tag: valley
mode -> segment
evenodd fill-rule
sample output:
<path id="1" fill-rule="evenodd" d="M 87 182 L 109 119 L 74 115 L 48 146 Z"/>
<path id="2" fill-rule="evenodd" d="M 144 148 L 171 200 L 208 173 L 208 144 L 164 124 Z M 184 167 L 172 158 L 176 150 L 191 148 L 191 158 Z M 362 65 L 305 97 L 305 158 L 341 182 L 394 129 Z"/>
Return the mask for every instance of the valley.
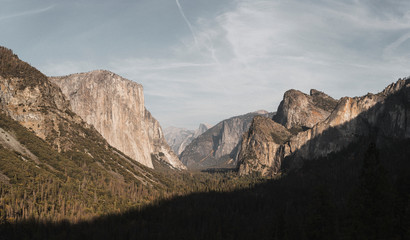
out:
<path id="1" fill-rule="evenodd" d="M 0 239 L 94 239 L 99 238 L 118 239 L 406 239 L 410 234 L 410 170 L 410 78 L 399 79 L 380 92 L 359 97 L 345 97 L 335 99 L 320 91 L 313 89 L 307 94 L 294 89 L 286 91 L 276 112 L 257 111 L 226 119 L 212 126 L 201 124 L 197 130 L 170 128 L 164 130 L 145 105 L 143 86 L 106 70 L 98 70 L 58 77 L 48 77 L 29 64 L 21 60 L 9 49 L 0 46 Z"/>

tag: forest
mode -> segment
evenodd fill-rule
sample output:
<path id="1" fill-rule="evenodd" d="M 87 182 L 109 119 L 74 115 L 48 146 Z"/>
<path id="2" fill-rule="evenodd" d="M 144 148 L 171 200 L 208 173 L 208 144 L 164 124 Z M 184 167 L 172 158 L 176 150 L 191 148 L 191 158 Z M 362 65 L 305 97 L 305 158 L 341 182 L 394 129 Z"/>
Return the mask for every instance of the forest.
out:
<path id="1" fill-rule="evenodd" d="M 96 239 L 100 238 L 111 239 L 408 239 L 410 235 L 410 174 L 408 170 L 409 141 L 401 141 L 379 149 L 373 143 L 363 139 L 337 154 L 332 154 L 325 158 L 309 162 L 295 172 L 288 172 L 274 179 L 261 179 L 256 176 L 243 178 L 236 176 L 234 172 L 201 173 L 190 175 L 180 174 L 185 187 L 184 194 L 175 188 L 176 194 L 171 197 L 157 198 L 149 203 L 122 212 L 106 214 L 90 219 L 73 222 L 68 220 L 54 221 L 30 218 L 17 222 L 2 220 L 1 232 L 4 239 Z"/>

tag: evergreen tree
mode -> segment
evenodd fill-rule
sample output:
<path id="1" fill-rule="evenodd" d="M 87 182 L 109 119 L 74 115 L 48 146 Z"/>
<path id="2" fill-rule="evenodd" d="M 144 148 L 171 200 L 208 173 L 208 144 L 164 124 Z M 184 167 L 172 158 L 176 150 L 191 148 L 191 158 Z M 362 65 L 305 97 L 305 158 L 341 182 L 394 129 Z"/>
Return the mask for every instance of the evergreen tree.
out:
<path id="1" fill-rule="evenodd" d="M 394 194 L 385 169 L 382 165 L 379 159 L 379 152 L 374 143 L 371 143 L 364 156 L 363 163 L 358 185 L 353 191 L 352 196 L 349 203 L 348 232 L 350 239 L 391 239 L 393 232 L 394 220 L 393 206 Z"/>
<path id="2" fill-rule="evenodd" d="M 310 205 L 308 209 L 308 214 L 306 222 L 306 232 L 308 239 L 313 239 L 317 240 L 322 239 L 337 239 L 336 232 L 336 208 L 328 187 L 323 185 L 318 188 L 314 193 L 313 197 L 310 202 Z"/>

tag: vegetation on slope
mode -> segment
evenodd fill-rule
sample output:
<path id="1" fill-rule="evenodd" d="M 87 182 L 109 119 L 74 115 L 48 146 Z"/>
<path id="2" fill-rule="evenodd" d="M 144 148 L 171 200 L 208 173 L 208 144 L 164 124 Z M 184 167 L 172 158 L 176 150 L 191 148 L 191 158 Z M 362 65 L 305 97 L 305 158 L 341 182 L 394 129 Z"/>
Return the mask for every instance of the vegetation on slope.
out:
<path id="1" fill-rule="evenodd" d="M 39 165 L 28 156 L 24 156 L 17 152 L 1 147 L 0 171 L 11 179 L 10 184 L 1 184 L 0 216 L 4 220 L 11 221 L 25 219 L 31 217 L 39 219 L 61 220 L 67 218 L 74 220 L 85 218 L 112 211 L 119 211 L 125 208 L 151 199 L 149 192 L 156 188 L 154 186 L 148 187 L 137 181 L 132 181 L 125 179 L 119 179 L 115 177 L 122 168 L 115 166 L 117 158 L 111 162 L 112 168 L 107 171 L 99 161 L 104 161 L 104 157 L 98 161 L 81 152 L 71 151 L 59 153 L 53 149 L 44 141 L 5 115 L 0 115 L 0 127 L 13 134 L 31 152 L 38 157 Z M 94 153 L 102 148 L 93 149 L 88 142 L 81 142 L 77 143 L 89 148 L 89 152 Z"/>
<path id="2" fill-rule="evenodd" d="M 17 55 L 14 54 L 11 50 L 4 47 L 0 46 L 0 76 L 7 78 L 19 78 L 20 81 L 23 81 L 21 86 L 30 87 L 34 86 L 48 80 L 47 77 L 35 68 L 29 64 L 25 62 L 20 60 Z"/>
<path id="3" fill-rule="evenodd" d="M 109 213 L 121 212 L 134 207 L 140 207 L 158 199 L 165 199 L 177 195 L 181 195 L 195 191 L 206 191 L 210 188 L 234 188 L 241 183 L 225 183 L 231 176 L 219 176 L 213 179 L 203 174 L 190 174 L 182 172 L 164 172 L 154 171 L 132 160 L 116 149 L 110 146 L 94 128 L 89 126 L 75 118 L 75 114 L 64 108 L 64 99 L 60 97 L 61 92 L 57 89 L 50 90 L 52 85 L 43 74 L 18 58 L 11 50 L 0 46 L 0 78 L 20 92 L 28 86 L 50 86 L 47 91 L 40 90 L 39 100 L 45 103 L 38 107 L 28 106 L 27 109 L 46 118 L 45 123 L 40 126 L 46 132 L 44 140 L 36 136 L 34 132 L 27 129 L 7 115 L 0 113 L 0 127 L 10 135 L 30 153 L 17 151 L 7 144 L 0 144 L 0 199 L 0 218 L 3 223 L 17 222 L 29 218 L 40 220 L 59 221 L 65 219 L 73 222 Z M 9 91 L 17 108 L 26 103 L 25 94 L 18 95 L 13 91 Z M 57 100 L 63 103 L 58 107 L 52 103 Z M 17 116 L 19 111 L 14 111 Z"/>
<path id="4" fill-rule="evenodd" d="M 38 239 L 48 238 L 69 239 L 95 239 L 99 238 L 124 239 L 406 239 L 409 235 L 410 213 L 408 209 L 410 197 L 409 184 L 410 176 L 408 172 L 397 170 L 410 167 L 405 155 L 394 154 L 401 148 L 410 144 L 408 141 L 399 142 L 380 150 L 365 140 L 351 146 L 339 154 L 335 154 L 329 157 L 310 162 L 297 172 L 290 173 L 282 178 L 259 183 L 250 188 L 233 190 L 230 184 L 219 186 L 220 191 L 211 190 L 205 193 L 195 193 L 166 200 L 156 201 L 148 206 L 118 214 L 107 215 L 90 221 L 84 221 L 74 224 L 66 222 L 57 223 L 30 221 L 13 224 L 3 225 L 3 234 L 8 237 Z M 211 176 L 204 176 L 203 180 L 196 179 L 196 184 L 204 180 L 211 184 L 224 182 L 213 182 Z M 359 154 L 353 157 L 352 150 Z M 403 154 L 410 154 L 408 149 Z M 244 177 L 234 180 L 245 180 Z M 370 146 L 363 149 L 363 145 Z M 392 167 L 391 162 L 397 167 Z"/>
<path id="5" fill-rule="evenodd" d="M 58 221 L 65 219 L 76 222 L 81 219 L 87 219 L 99 215 L 124 211 L 133 207 L 141 207 L 155 200 L 168 198 L 193 192 L 222 191 L 251 186 L 260 179 L 243 180 L 239 181 L 235 174 L 231 173 L 216 175 L 204 173 L 194 173 L 178 172 L 158 173 L 131 162 L 130 160 L 123 156 L 113 156 L 110 151 L 97 145 L 92 145 L 92 142 L 79 139 L 77 148 L 81 146 L 86 149 L 89 155 L 79 151 L 72 150 L 67 152 L 59 153 L 51 148 L 47 143 L 8 117 L 0 114 L 0 127 L 13 134 L 30 151 L 37 156 L 41 164 L 38 164 L 28 156 L 24 156 L 15 151 L 0 147 L 0 171 L 11 179 L 8 184 L 4 182 L 0 184 L 0 218 L 2 222 L 16 222 L 26 219 L 33 218 L 41 221 L 45 220 Z M 126 171 L 136 166 L 144 170 L 151 177 L 139 181 Z"/>

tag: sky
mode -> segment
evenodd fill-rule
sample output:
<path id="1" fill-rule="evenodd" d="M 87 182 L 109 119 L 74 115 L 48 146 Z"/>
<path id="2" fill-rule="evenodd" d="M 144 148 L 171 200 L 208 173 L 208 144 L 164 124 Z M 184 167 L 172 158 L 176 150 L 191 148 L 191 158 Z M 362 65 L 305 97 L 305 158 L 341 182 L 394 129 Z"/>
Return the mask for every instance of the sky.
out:
<path id="1" fill-rule="evenodd" d="M 258 110 L 276 111 L 285 91 L 291 89 L 297 89 L 307 93 L 313 88 L 323 91 L 333 97 L 358 96 L 381 91 L 384 87 L 400 78 L 410 76 L 410 1 L 404 0 L 148 0 L 0 0 L 0 45 L 10 48 L 22 59 L 49 76 L 57 76 L 100 69 L 106 69 L 143 85 L 146 107 L 163 127 L 173 126 L 194 129 L 201 123 L 215 124 L 226 118 Z"/>

